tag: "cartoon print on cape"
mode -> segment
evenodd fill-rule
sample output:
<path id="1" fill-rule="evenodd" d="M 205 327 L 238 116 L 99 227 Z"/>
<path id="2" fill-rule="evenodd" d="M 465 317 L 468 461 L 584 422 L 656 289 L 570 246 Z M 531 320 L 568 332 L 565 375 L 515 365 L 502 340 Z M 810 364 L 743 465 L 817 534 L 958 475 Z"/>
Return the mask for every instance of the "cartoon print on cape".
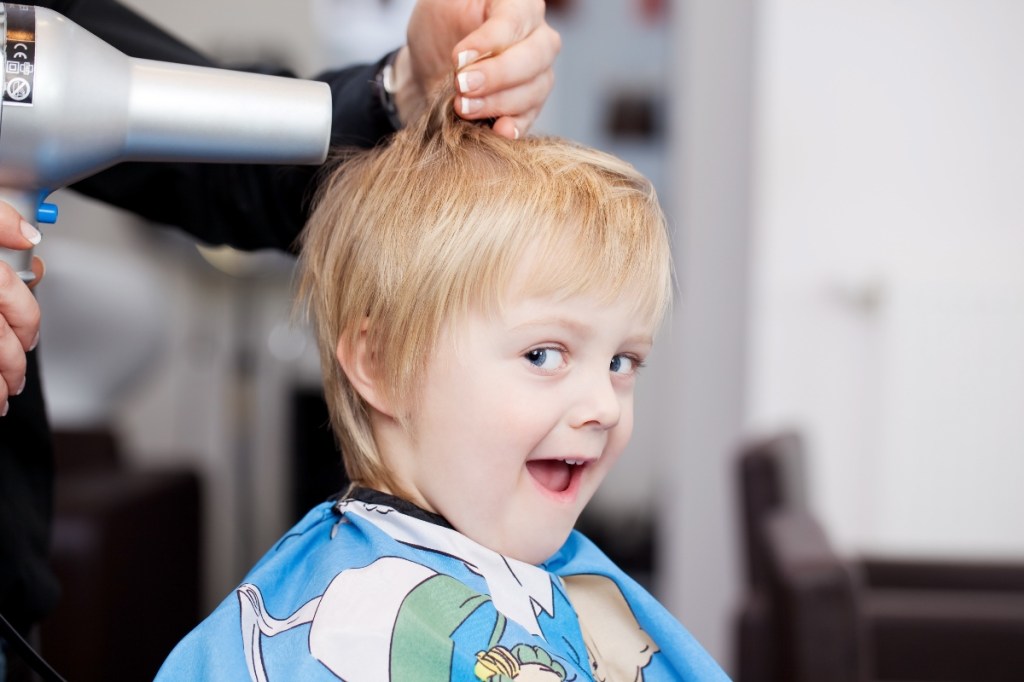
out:
<path id="1" fill-rule="evenodd" d="M 366 519 L 396 539 L 424 552 L 422 561 L 386 555 L 363 567 L 345 569 L 332 578 L 325 591 L 282 619 L 269 614 L 259 587 L 248 582 L 237 589 L 244 654 L 251 680 L 268 682 L 263 640 L 308 624 L 309 655 L 342 680 L 418 680 L 443 682 L 472 679 L 488 682 L 566 682 L 589 679 L 588 667 L 599 681 L 643 680 L 643 669 L 658 650 L 649 636 L 642 631 L 615 582 L 602 576 L 581 575 L 556 578 L 560 600 L 555 599 L 551 573 L 489 552 L 451 529 L 413 520 L 385 507 L 353 504 L 344 511 Z M 472 573 L 485 579 L 487 594 L 436 568 L 433 557 L 455 560 Z M 585 622 L 582 633 L 573 606 Z M 569 644 L 568 651 L 552 649 L 548 642 L 557 647 Z"/>
<path id="2" fill-rule="evenodd" d="M 284 620 L 268 615 L 259 587 L 247 583 L 236 590 L 240 601 L 244 652 L 252 681 L 267 682 L 261 636 L 273 636 L 310 623 L 309 648 L 311 655 L 339 678 L 347 680 L 401 679 L 451 680 L 455 632 L 490 599 L 448 576 L 403 558 L 384 557 L 363 568 L 345 570 L 332 581 L 322 596 L 312 599 Z M 505 617 L 490 611 L 493 626 L 487 651 L 479 652 L 474 672 L 483 680 L 499 680 L 499 672 L 516 681 L 563 682 L 566 669 L 542 649 L 523 644 L 509 650 L 496 644 L 505 629 Z M 389 632 L 387 637 L 366 637 L 366 633 Z"/>
<path id="3" fill-rule="evenodd" d="M 595 682 L 644 682 L 643 668 L 647 667 L 659 649 L 649 634 L 642 629 L 626 599 L 616 583 L 605 576 L 588 574 L 567 575 L 562 579 L 579 619 L 590 661 Z"/>

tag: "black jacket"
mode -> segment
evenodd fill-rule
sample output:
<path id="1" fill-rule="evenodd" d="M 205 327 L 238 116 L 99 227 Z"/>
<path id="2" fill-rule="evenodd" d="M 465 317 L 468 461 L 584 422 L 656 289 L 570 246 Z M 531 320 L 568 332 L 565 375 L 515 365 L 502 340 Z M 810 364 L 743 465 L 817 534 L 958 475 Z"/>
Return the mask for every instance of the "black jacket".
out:
<path id="1" fill-rule="evenodd" d="M 227 244 L 244 249 L 272 248 L 291 250 L 304 222 L 317 173 L 316 167 L 172 163 L 123 163 L 77 183 L 75 190 L 158 223 L 180 227 L 205 243 Z M 40 386 L 37 351 L 30 354 L 25 393 L 10 400 L 10 413 L 0 420 L 0 611 L 23 633 L 54 606 L 59 588 L 48 564 L 49 528 L 52 514 L 53 458 L 49 427 Z M 57 0 L 31 3 L 57 11 L 129 56 L 206 66 L 219 66 L 114 0 Z M 393 131 L 372 87 L 379 63 L 328 72 L 316 78 L 330 84 L 333 98 L 332 146 L 373 146 Z"/>

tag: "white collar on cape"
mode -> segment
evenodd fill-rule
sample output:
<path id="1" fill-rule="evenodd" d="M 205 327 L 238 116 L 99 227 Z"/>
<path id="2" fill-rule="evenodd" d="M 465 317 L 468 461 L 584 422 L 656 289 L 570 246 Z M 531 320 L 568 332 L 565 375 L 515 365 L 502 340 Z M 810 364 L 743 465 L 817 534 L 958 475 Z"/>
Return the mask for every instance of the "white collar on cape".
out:
<path id="1" fill-rule="evenodd" d="M 453 529 L 411 517 L 385 505 L 346 498 L 338 503 L 337 508 L 342 514 L 359 516 L 399 542 L 426 550 L 447 555 L 461 560 L 468 569 L 484 578 L 488 586 L 493 604 L 500 613 L 519 624 L 532 634 L 543 635 L 537 619 L 542 612 L 553 615 L 553 576 L 542 568 L 504 556 L 479 544 Z"/>

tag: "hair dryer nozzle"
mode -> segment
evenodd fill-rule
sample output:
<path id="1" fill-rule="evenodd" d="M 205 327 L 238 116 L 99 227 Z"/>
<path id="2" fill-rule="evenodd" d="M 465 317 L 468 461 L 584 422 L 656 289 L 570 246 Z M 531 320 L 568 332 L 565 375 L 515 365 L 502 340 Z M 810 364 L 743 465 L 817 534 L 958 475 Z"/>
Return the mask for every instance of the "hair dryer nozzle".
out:
<path id="1" fill-rule="evenodd" d="M 326 157 L 331 129 L 331 92 L 325 83 L 217 69 L 197 67 L 145 60 L 131 60 L 131 81 L 124 159 L 147 161 L 185 160 L 266 163 L 322 163 Z"/>

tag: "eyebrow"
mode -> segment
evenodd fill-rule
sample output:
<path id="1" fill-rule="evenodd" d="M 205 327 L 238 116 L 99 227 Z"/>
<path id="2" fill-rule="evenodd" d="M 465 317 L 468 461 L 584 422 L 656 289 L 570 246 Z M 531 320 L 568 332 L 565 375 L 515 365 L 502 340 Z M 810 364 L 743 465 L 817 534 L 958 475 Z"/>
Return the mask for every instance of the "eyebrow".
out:
<path id="1" fill-rule="evenodd" d="M 584 336 L 592 333 L 593 329 L 592 325 L 570 318 L 556 316 L 528 321 L 514 326 L 509 330 L 513 332 L 538 327 L 546 327 L 555 326 L 567 328 L 577 335 Z M 638 334 L 629 337 L 624 341 L 628 343 L 639 343 L 653 346 L 653 336 L 646 334 Z"/>

